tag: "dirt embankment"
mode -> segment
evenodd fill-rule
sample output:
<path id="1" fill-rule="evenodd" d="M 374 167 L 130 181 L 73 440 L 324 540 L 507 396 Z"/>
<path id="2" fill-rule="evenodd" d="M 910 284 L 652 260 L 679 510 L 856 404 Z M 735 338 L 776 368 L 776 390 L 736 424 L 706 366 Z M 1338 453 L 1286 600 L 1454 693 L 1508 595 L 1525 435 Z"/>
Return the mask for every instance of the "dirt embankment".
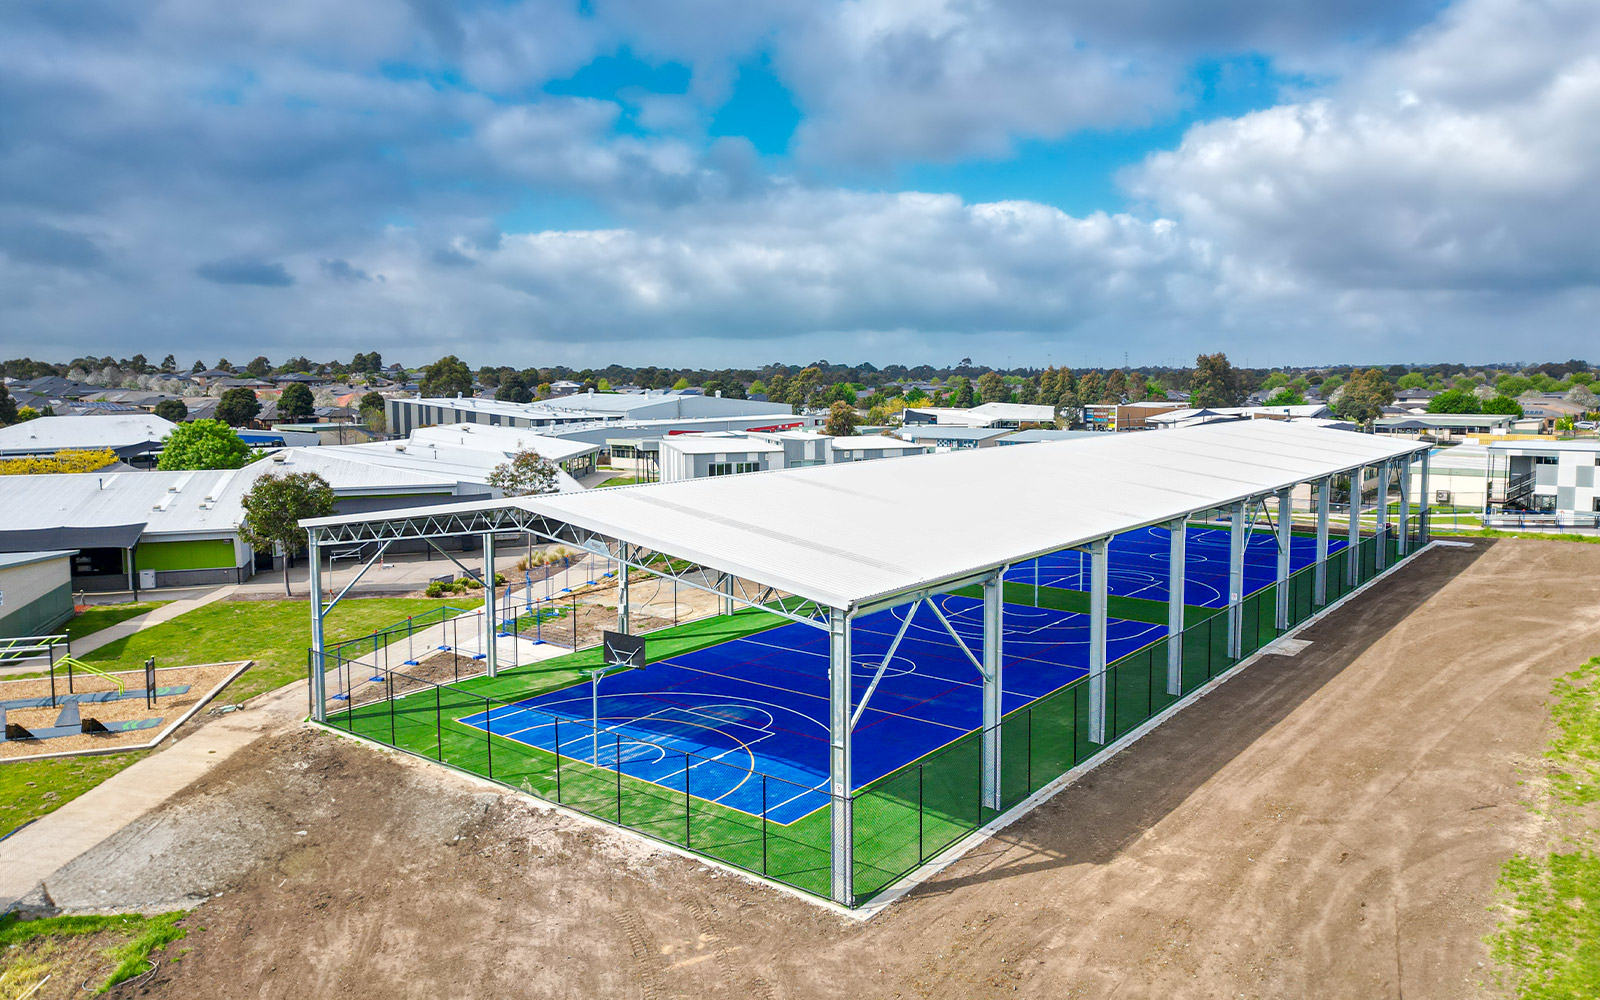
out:
<path id="1" fill-rule="evenodd" d="M 99 878 L 121 885 L 183 884 L 212 896 L 190 920 L 189 954 L 141 989 L 159 997 L 991 997 L 1493 997 L 1485 947 L 1498 865 L 1539 834 L 1518 782 L 1536 763 L 1550 724 L 1545 702 L 1552 680 L 1600 648 L 1599 546 L 1508 540 L 1468 550 L 1434 550 L 1301 636 L 1313 641 L 1299 656 L 1266 658 L 866 925 L 577 819 L 568 818 L 415 761 L 322 733 L 300 732 L 259 742 L 129 831 L 110 854 L 94 853 Z"/>

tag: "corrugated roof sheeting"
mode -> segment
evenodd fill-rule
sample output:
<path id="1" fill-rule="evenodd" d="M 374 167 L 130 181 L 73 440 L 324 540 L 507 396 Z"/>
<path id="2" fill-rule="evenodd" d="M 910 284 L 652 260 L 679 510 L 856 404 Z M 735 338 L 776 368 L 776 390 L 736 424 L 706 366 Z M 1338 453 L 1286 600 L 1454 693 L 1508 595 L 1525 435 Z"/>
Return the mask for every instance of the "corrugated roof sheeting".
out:
<path id="1" fill-rule="evenodd" d="M 546 517 L 761 582 L 830 606 L 847 608 L 981 573 L 1010 563 L 1288 487 L 1367 464 L 1427 450 L 1427 445 L 1279 421 L 1251 421 L 1170 431 L 1099 435 L 1097 439 L 1040 443 L 1031 448 L 956 452 L 905 461 L 851 463 L 560 495 L 532 496 L 458 507 L 456 511 L 516 506 Z M 397 515 L 320 519 L 309 524 L 395 520 Z"/>
<path id="2" fill-rule="evenodd" d="M 1030 450 L 998 449 L 926 457 L 915 462 L 861 463 L 616 489 L 580 495 L 525 497 L 514 502 L 542 515 L 753 579 L 835 607 L 849 608 L 878 598 L 948 581 L 1034 556 L 1423 449 L 1413 443 L 1278 422 L 1257 421 L 1166 432 L 1103 436 L 1102 440 L 1040 443 Z"/>

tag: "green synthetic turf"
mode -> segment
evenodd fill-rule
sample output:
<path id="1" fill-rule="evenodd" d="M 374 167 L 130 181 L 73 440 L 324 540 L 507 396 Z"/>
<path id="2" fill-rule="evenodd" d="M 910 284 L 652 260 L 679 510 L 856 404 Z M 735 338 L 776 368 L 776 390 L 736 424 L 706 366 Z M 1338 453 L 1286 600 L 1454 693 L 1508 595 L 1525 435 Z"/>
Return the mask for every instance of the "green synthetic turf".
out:
<path id="1" fill-rule="evenodd" d="M 584 680 L 585 670 L 601 664 L 601 650 L 590 649 L 441 689 L 420 682 L 388 699 L 329 713 L 329 724 L 508 785 L 826 898 L 830 891 L 831 807 L 824 807 L 788 825 L 772 822 L 626 774 L 581 763 L 555 754 L 461 724 L 459 719 Z M 982 734 L 969 733 L 858 790 L 853 798 L 854 890 L 857 902 L 866 901 L 955 842 L 1105 748 L 1088 740 L 1088 679 L 1082 678 L 1007 715 L 1001 731 L 1000 811 L 981 802 Z M 1107 742 L 1123 737 L 1178 700 L 1166 691 L 1167 638 L 1111 663 L 1107 676 Z M 705 619 L 651 633 L 646 656 L 652 662 L 780 626 L 788 620 L 760 609 L 743 609 L 734 615 Z M 1182 693 L 1189 694 L 1239 661 L 1227 655 L 1226 621 L 1215 609 L 1189 608 L 1181 668 Z M 1244 606 L 1246 655 L 1275 637 L 1275 586 L 1249 597 Z M 1291 621 L 1302 621 L 1312 612 L 1309 570 L 1290 578 Z M 1041 604 L 1076 611 L 1088 595 L 1041 587 Z M 800 790 L 769 777 L 769 802 L 777 803 Z M 1130 617 L 1143 603 L 1167 611 L 1161 602 L 1114 599 L 1127 603 L 1110 613 Z M 587 730 L 580 722 L 561 722 L 563 744 Z M 1337 557 L 1329 572 L 1329 601 L 1343 592 L 1335 585 Z M 1009 584 L 1026 592 L 1031 605 L 1032 585 Z"/>

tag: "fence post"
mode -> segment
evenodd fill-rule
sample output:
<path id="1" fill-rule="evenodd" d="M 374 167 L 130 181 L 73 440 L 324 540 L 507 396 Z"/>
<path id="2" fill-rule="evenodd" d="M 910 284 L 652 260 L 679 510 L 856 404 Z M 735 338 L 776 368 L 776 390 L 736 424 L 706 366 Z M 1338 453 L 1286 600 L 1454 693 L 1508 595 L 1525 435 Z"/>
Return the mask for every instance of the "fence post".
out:
<path id="1" fill-rule="evenodd" d="M 691 816 L 692 812 L 690 794 L 690 776 L 689 753 L 685 751 L 684 757 L 685 799 L 685 821 L 686 827 L 685 848 L 689 847 L 691 843 L 692 833 Z"/>
<path id="2" fill-rule="evenodd" d="M 618 826 L 622 825 L 622 778 L 620 754 L 620 733 L 614 733 L 614 769 L 616 773 L 616 792 L 617 800 L 616 811 Z"/>
<path id="3" fill-rule="evenodd" d="M 559 731 L 560 719 L 558 715 L 555 719 L 554 732 L 554 743 L 556 790 L 556 800 L 558 804 L 562 801 L 561 764 L 561 744 Z"/>
<path id="4" fill-rule="evenodd" d="M 925 860 L 924 845 L 924 764 L 918 764 L 918 805 L 917 809 L 918 829 L 919 864 Z"/>
<path id="5" fill-rule="evenodd" d="M 386 684 L 391 725 L 391 746 L 397 746 L 395 719 L 394 685 L 392 672 L 386 676 Z"/>
<path id="6" fill-rule="evenodd" d="M 440 686 L 435 683 L 436 705 L 436 753 L 438 761 L 442 764 L 442 743 L 443 739 L 442 720 L 442 696 Z"/>
<path id="7" fill-rule="evenodd" d="M 768 869 L 768 846 L 767 811 L 768 807 L 767 788 L 767 775 L 763 772 L 762 780 L 762 875 L 766 877 Z"/>
<path id="8" fill-rule="evenodd" d="M 492 757 L 492 705 L 489 699 L 485 698 L 486 709 L 485 716 L 486 750 L 486 756 L 488 776 L 492 781 L 493 776 Z"/>
<path id="9" fill-rule="evenodd" d="M 1031 705 L 1026 711 L 1027 724 L 1026 735 L 1026 784 L 1027 794 L 1031 794 L 1033 790 L 1032 785 L 1032 754 L 1033 750 L 1031 718 L 1032 710 Z"/>

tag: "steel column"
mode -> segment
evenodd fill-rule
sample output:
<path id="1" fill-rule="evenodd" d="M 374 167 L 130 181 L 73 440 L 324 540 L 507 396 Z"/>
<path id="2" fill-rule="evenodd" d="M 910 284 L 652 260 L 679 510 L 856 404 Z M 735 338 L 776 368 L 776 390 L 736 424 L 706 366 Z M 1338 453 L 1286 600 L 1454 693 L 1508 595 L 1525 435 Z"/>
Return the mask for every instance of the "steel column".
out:
<path id="1" fill-rule="evenodd" d="M 1183 634 L 1185 626 L 1186 554 L 1186 518 L 1179 518 L 1168 523 L 1169 541 L 1167 680 L 1167 694 L 1177 696 L 1182 693 L 1182 678 Z"/>
<path id="2" fill-rule="evenodd" d="M 837 903 L 849 907 L 853 901 L 853 836 L 851 787 L 851 657 L 850 622 L 845 611 L 831 608 L 828 620 L 829 637 L 831 846 L 831 897 Z"/>
<path id="3" fill-rule="evenodd" d="M 309 581 L 312 642 L 309 685 L 311 691 L 313 716 L 318 723 L 325 721 L 326 700 L 325 653 L 319 544 L 316 529 L 308 530 Z"/>
<path id="4" fill-rule="evenodd" d="M 1332 488 L 1332 476 L 1327 476 L 1317 483 L 1317 506 L 1316 547 L 1314 577 L 1314 604 L 1319 607 L 1326 604 L 1327 592 L 1327 564 L 1329 545 L 1329 518 L 1330 496 Z"/>
<path id="5" fill-rule="evenodd" d="M 1421 452 L 1421 462 L 1419 492 L 1419 509 L 1418 513 L 1419 529 L 1419 542 L 1426 545 L 1429 540 L 1429 513 L 1432 501 L 1429 484 L 1429 468 L 1431 449 Z"/>
<path id="6" fill-rule="evenodd" d="M 483 648 L 487 662 L 488 675 L 493 678 L 498 672 L 497 637 L 499 624 L 498 589 L 496 585 L 495 552 L 495 534 L 491 531 L 482 536 L 484 571 L 483 585 L 485 596 L 484 639 Z"/>
<path id="7" fill-rule="evenodd" d="M 1288 629 L 1290 617 L 1290 596 L 1288 584 L 1291 569 L 1292 521 L 1292 489 L 1283 489 L 1278 492 L 1277 559 L 1275 580 L 1276 614 L 1276 627 L 1280 630 Z"/>
<path id="8" fill-rule="evenodd" d="M 1000 573 L 983 583 L 982 706 L 982 789 L 984 805 L 998 811 L 1001 807 L 1001 708 L 1001 673 L 1003 630 L 1003 583 Z"/>
<path id="9" fill-rule="evenodd" d="M 1360 501 L 1362 485 L 1364 481 L 1366 467 L 1362 466 L 1354 470 L 1351 475 L 1350 501 L 1348 506 L 1349 522 L 1347 531 L 1348 569 L 1348 582 L 1352 588 L 1360 582 L 1361 559 L 1359 554 L 1360 534 Z"/>
<path id="10" fill-rule="evenodd" d="M 1409 492 L 1411 483 L 1410 468 L 1414 456 L 1407 456 L 1398 464 L 1398 475 L 1400 491 L 1398 518 L 1397 555 L 1403 558 L 1408 552 L 1408 533 L 1410 525 L 1410 497 Z"/>
<path id="11" fill-rule="evenodd" d="M 1382 571 L 1387 564 L 1388 532 L 1388 516 L 1387 511 L 1390 480 L 1390 462 L 1386 460 L 1378 465 L 1378 479 L 1375 530 L 1376 543 L 1375 566 L 1377 571 Z"/>
<path id="12" fill-rule="evenodd" d="M 1227 610 L 1228 644 L 1229 656 L 1236 659 L 1242 655 L 1242 607 L 1244 584 L 1244 565 L 1248 534 L 1246 530 L 1246 520 L 1249 510 L 1249 501 L 1239 501 L 1231 505 L 1229 575 L 1229 594 Z"/>
<path id="13" fill-rule="evenodd" d="M 1108 579 L 1108 539 L 1101 539 L 1090 543 L 1089 549 L 1091 558 L 1090 591 L 1089 697 L 1090 701 L 1089 741 L 1099 744 L 1106 744 L 1106 700 L 1105 675 L 1107 664 L 1107 601 Z"/>
<path id="14" fill-rule="evenodd" d="M 724 596 L 722 601 L 723 615 L 731 617 L 735 612 L 734 583 L 734 576 L 730 573 L 723 573 L 721 579 L 721 590 Z"/>
<path id="15" fill-rule="evenodd" d="M 629 608 L 630 592 L 629 575 L 630 571 L 628 550 L 629 546 L 625 543 L 621 543 L 621 554 L 618 560 L 618 611 L 617 632 L 628 635 L 630 631 L 630 612 Z"/>

